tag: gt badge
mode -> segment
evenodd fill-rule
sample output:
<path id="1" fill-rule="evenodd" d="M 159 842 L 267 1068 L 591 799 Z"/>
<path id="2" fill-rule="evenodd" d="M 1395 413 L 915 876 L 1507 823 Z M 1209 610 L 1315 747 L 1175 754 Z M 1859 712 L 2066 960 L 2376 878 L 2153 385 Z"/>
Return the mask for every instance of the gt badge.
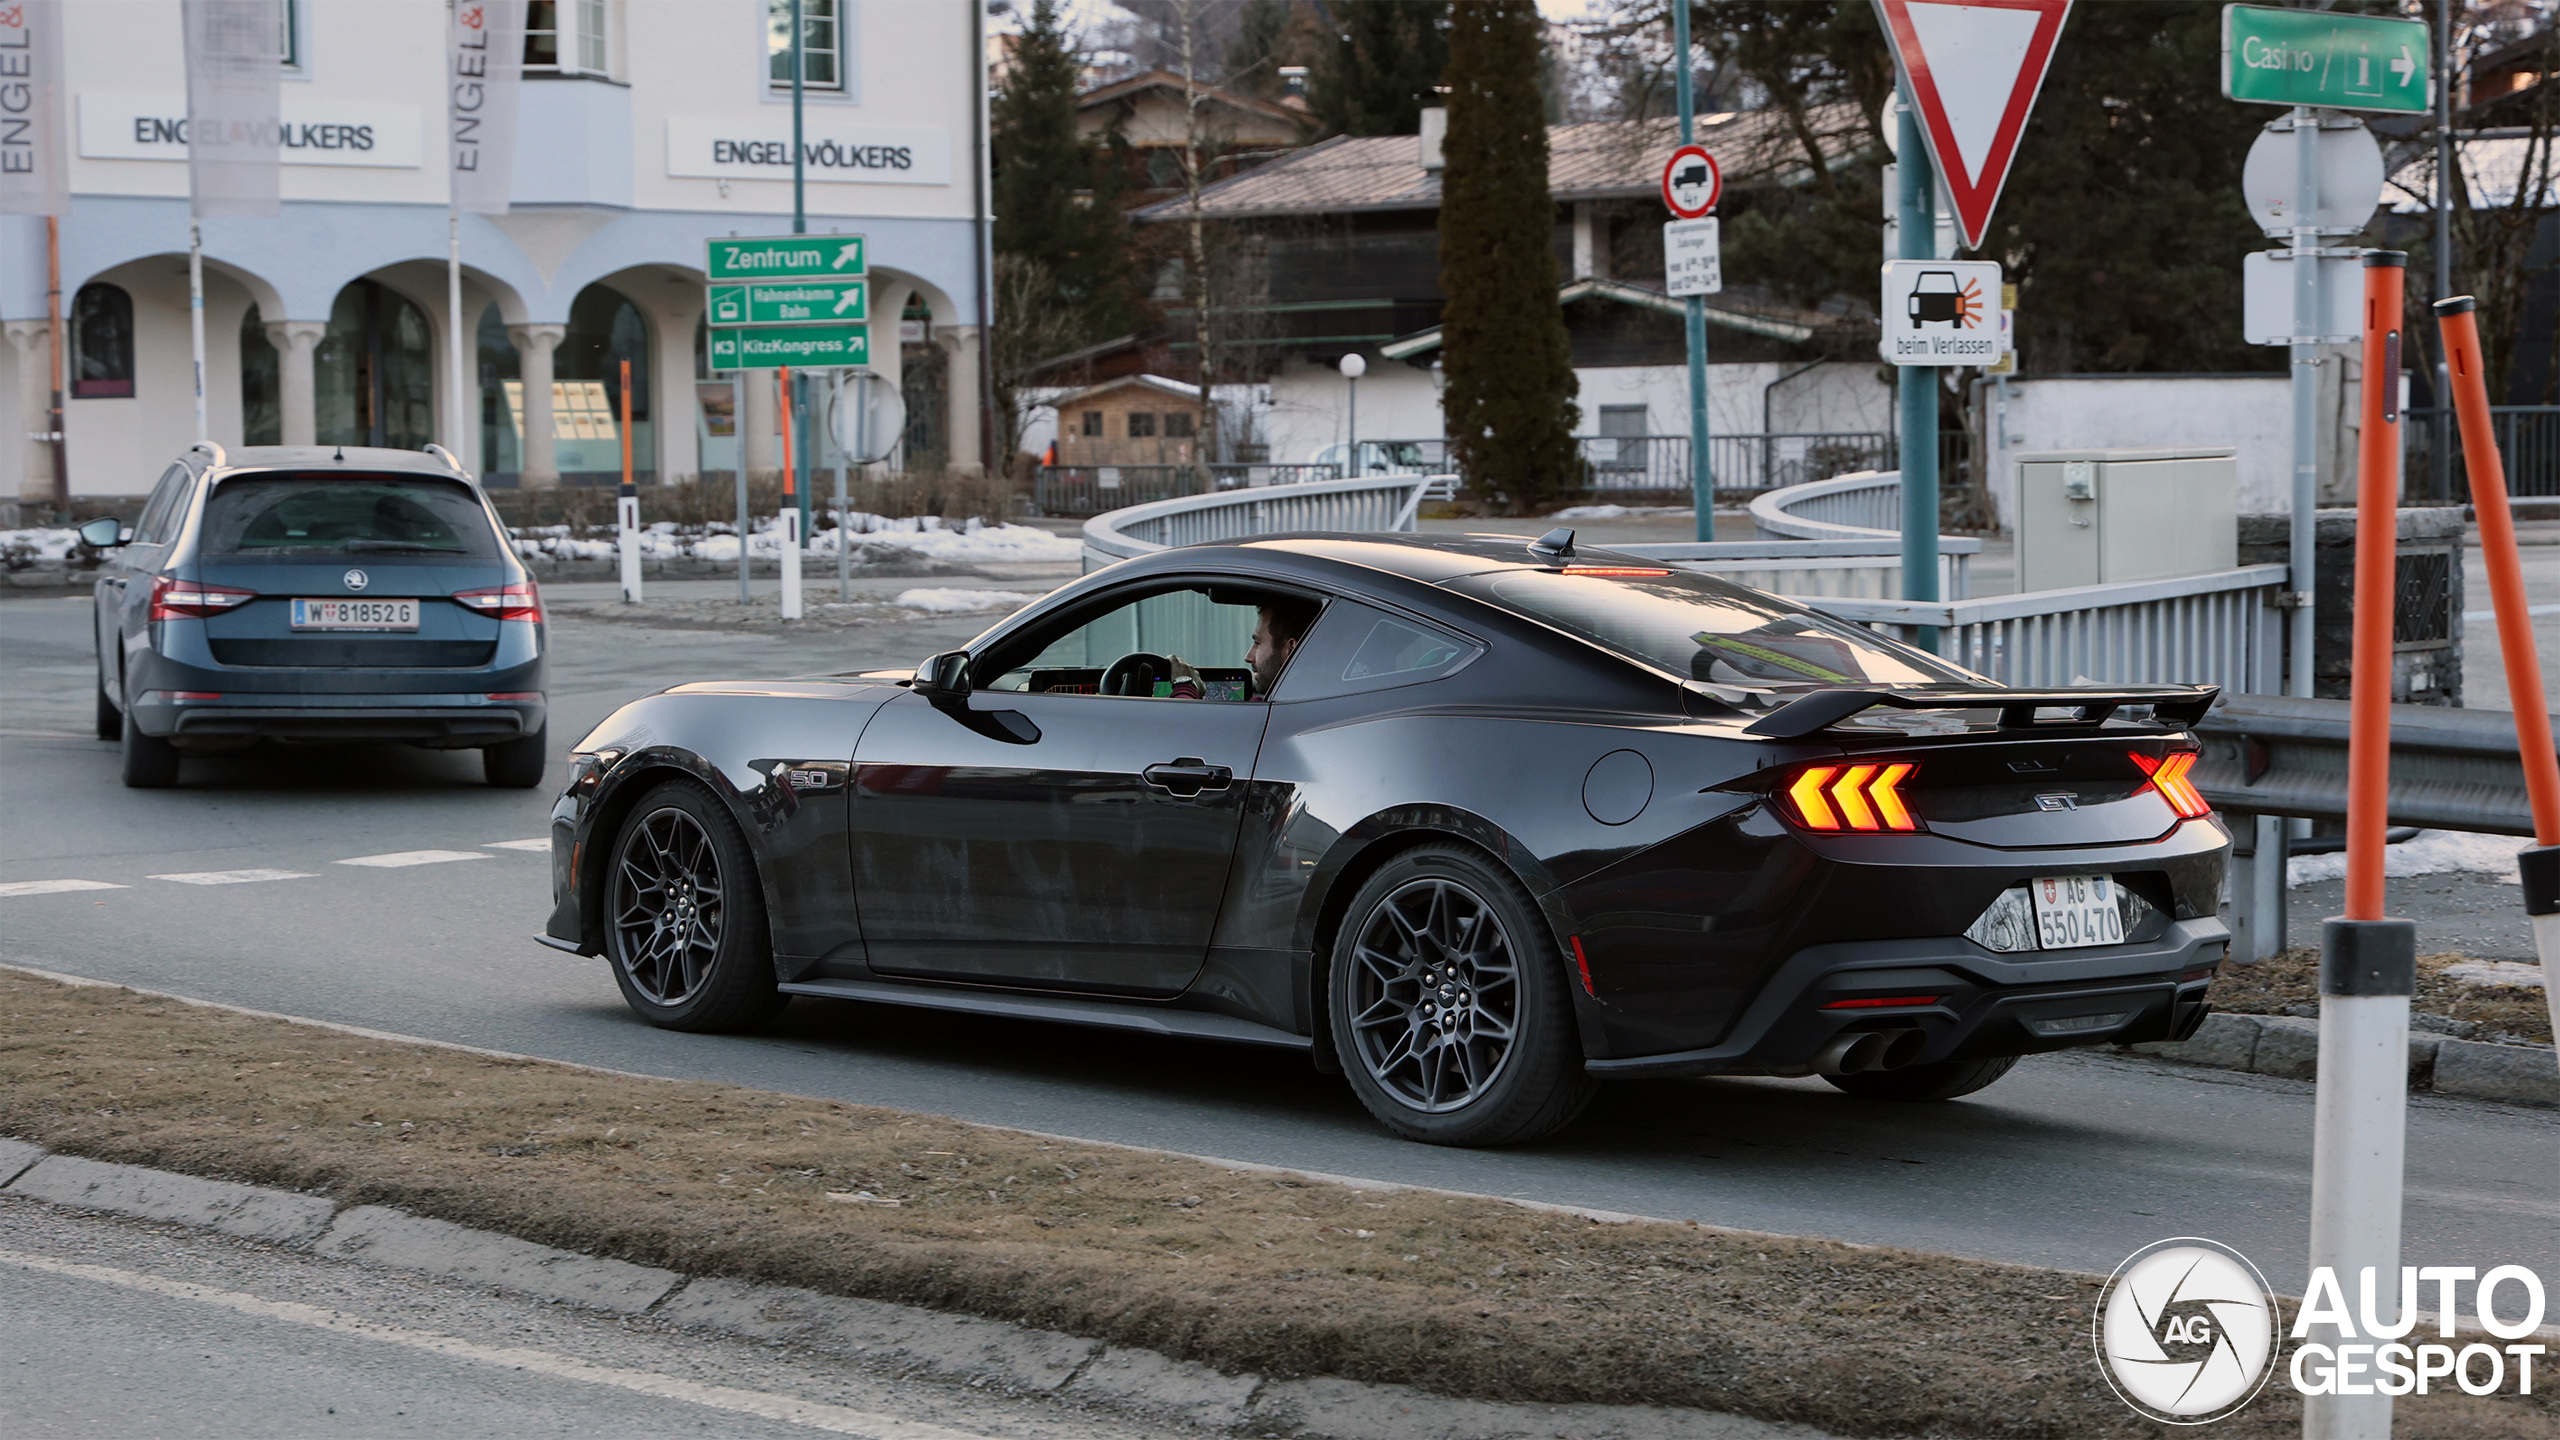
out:
<path id="1" fill-rule="evenodd" d="M 361 569 L 349 569 L 342 578 L 343 583 L 348 590 L 358 592 L 367 588 L 369 584 L 369 575 Z"/>

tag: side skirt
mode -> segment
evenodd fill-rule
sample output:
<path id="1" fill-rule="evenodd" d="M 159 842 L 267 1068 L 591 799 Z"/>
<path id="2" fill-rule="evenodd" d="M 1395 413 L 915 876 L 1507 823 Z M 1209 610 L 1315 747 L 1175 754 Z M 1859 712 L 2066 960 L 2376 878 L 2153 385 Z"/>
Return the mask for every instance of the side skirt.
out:
<path id="1" fill-rule="evenodd" d="M 1090 1026 L 1169 1036 L 1261 1045 L 1304 1052 L 1312 1049 L 1313 1039 L 1236 1017 L 1198 1011 L 1165 1009 L 1161 1006 L 1046 995 L 1030 995 L 847 979 L 824 978 L 778 985 L 784 993 Z"/>

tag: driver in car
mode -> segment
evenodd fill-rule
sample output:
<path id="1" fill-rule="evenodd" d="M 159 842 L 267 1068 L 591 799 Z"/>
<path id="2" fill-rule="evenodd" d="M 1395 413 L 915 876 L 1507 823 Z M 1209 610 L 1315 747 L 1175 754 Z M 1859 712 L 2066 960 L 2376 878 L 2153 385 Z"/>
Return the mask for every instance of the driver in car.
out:
<path id="1" fill-rule="evenodd" d="M 1265 700 L 1321 609 L 1315 602 L 1292 600 L 1274 601 L 1261 606 L 1245 660 L 1252 673 L 1249 699 Z M 1207 694 L 1206 682 L 1196 669 L 1178 656 L 1168 656 L 1171 671 L 1170 698 L 1199 700 Z"/>

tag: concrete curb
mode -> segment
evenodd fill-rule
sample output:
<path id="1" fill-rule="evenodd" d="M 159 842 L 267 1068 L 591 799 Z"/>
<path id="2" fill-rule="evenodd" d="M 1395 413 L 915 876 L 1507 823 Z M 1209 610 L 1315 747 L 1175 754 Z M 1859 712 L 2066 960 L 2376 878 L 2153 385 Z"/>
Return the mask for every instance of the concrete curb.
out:
<path id="1" fill-rule="evenodd" d="M 2409 1083 L 2412 1090 L 2517 1104 L 2560 1108 L 2560 1058 L 2548 1047 L 2492 1044 L 2415 1031 L 2409 1036 Z M 2304 1017 L 2218 1013 L 2209 1014 L 2194 1036 L 2184 1042 L 2153 1042 L 2120 1047 L 2122 1051 L 2190 1064 L 2310 1081 L 2317 1079 L 2318 1021 Z"/>
<path id="2" fill-rule="evenodd" d="M 1322 1377 L 1279 1378 L 1231 1373 L 1153 1352 L 1011 1323 L 716 1277 L 698 1277 L 562 1250 L 380 1206 L 342 1206 L 321 1197 L 50 1154 L 39 1146 L 0 1137 L 0 1195 L 192 1226 L 311 1253 L 397 1268 L 604 1311 L 793 1345 L 895 1372 L 1008 1393 L 1052 1397 L 1091 1410 L 1242 1435 L 1286 1434 L 1293 1440 L 1451 1440 L 1490 1435 L 1523 1440 L 1834 1440 L 1809 1426 L 1669 1407 L 1493 1402 L 1452 1398 L 1410 1387 Z"/>

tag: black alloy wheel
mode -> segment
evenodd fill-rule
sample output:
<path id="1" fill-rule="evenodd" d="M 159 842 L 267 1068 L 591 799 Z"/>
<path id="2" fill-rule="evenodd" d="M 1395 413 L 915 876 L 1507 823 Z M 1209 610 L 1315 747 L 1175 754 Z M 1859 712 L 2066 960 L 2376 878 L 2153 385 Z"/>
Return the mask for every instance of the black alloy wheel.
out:
<path id="1" fill-rule="evenodd" d="M 1588 1104 L 1597 1088 L 1583 1070 L 1561 955 L 1542 916 L 1518 881 L 1474 850 L 1456 845 L 1427 845 L 1397 856 L 1372 875 L 1348 908 L 1333 947 L 1328 994 L 1333 1040 L 1355 1092 L 1382 1123 L 1407 1138 L 1450 1145 L 1499 1145 L 1537 1139 L 1565 1125 Z"/>
<path id="2" fill-rule="evenodd" d="M 763 1024 L 789 1000 L 776 989 L 765 911 L 744 837 L 716 800 L 694 783 L 673 780 L 648 792 L 627 816 L 607 863 L 605 906 L 606 947 L 619 985 L 632 1008 L 653 1025 L 685 1031 L 741 1030 Z"/>

